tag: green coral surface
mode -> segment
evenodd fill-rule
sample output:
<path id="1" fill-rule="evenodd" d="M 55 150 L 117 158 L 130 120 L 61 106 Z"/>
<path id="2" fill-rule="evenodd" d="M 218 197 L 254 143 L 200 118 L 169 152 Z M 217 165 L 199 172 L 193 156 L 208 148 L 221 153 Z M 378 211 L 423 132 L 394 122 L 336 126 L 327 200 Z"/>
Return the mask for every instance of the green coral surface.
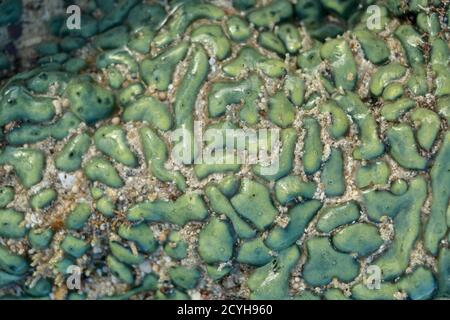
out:
<path id="1" fill-rule="evenodd" d="M 82 8 L 81 29 L 67 28 L 65 16 L 51 15 L 29 68 L 0 81 L 0 299 L 294 299 L 303 300 L 450 299 L 450 132 L 448 128 L 450 116 L 450 10 L 448 1 L 356 0 L 314 0 L 153 1 L 131 0 L 85 1 L 72 1 Z M 20 0 L 0 1 L 0 28 L 18 22 L 23 10 Z M 240 162 L 258 146 L 270 160 L 278 159 L 274 169 L 266 162 Z M 73 270 L 80 270 L 80 288 L 72 288 Z M 9 58 L 0 53 L 0 70 L 8 68 Z M 381 16 L 375 20 L 367 7 L 376 5 Z M 378 274 L 379 288 L 367 281 Z M 192 137 L 208 132 L 200 142 Z"/>

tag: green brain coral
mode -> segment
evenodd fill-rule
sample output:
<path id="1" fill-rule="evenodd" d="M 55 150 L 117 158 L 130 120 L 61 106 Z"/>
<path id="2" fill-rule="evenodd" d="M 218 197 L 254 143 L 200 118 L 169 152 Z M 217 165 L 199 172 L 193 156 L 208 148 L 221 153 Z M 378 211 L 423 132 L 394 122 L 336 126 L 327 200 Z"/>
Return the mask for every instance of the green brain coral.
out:
<path id="1" fill-rule="evenodd" d="M 35 299 L 186 299 L 200 296 L 209 299 L 433 299 L 449 297 L 450 155 L 450 64 L 449 1 L 314 0 L 148 1 L 137 0 L 81 1 L 82 21 L 80 30 L 70 30 L 60 15 L 51 17 L 41 35 L 45 41 L 35 47 L 36 61 L 29 61 L 30 67 L 0 81 L 0 298 Z M 18 0 L 0 1 L 0 29 L 18 22 L 25 8 Z M 78 291 L 66 290 L 67 282 L 76 267 L 82 270 L 80 282 L 90 281 Z M 380 270 L 381 289 L 373 291 L 366 281 L 368 270 Z M 379 5 L 380 25 L 374 25 L 368 5 Z M 0 53 L 0 70 L 9 68 L 9 57 Z"/>

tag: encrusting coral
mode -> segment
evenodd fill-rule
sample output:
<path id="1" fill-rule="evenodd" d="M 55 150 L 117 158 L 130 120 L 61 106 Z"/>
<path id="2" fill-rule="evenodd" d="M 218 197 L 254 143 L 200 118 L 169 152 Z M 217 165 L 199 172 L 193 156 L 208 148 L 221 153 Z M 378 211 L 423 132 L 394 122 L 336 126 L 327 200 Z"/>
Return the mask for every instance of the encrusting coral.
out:
<path id="1" fill-rule="evenodd" d="M 46 40 L 36 45 L 34 67 L 18 72 L 12 69 L 9 54 L 0 53 L 0 72 L 5 75 L 0 87 L 0 298 L 11 299 L 426 299 L 450 298 L 449 204 L 450 190 L 450 31 L 450 2 L 438 0 L 272 0 L 194 1 L 80 0 L 81 24 L 78 30 L 66 25 L 67 16 L 53 15 L 47 22 Z M 278 143 L 262 135 L 222 154 L 225 163 L 198 162 L 204 148 L 224 151 L 225 145 L 208 138 L 199 145 L 183 136 L 174 140 L 170 135 L 179 128 L 194 135 L 198 123 L 224 137 L 229 130 L 272 129 L 279 133 Z M 279 149 L 278 169 L 267 174 L 265 163 L 249 164 L 236 161 L 255 145 Z M 6 0 L 0 2 L 0 29 L 19 23 L 23 8 L 20 0 Z M 370 267 L 380 268 L 381 288 L 373 290 L 365 283 Z M 74 267 L 79 268 L 81 288 L 68 286 Z M 176 161 L 173 151 L 182 143 L 194 152 L 182 151 L 182 163 Z"/>

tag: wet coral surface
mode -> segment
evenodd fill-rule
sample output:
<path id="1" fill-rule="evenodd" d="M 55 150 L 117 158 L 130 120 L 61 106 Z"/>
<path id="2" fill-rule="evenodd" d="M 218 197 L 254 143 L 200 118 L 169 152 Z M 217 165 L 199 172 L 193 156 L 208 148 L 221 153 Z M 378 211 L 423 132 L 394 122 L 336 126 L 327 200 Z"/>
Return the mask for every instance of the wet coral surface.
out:
<path id="1" fill-rule="evenodd" d="M 74 1 L 81 9 L 80 29 L 66 25 L 65 1 L 50 1 L 55 10 L 34 9 L 47 12 L 39 40 L 27 39 L 33 48 L 22 48 L 27 33 L 14 37 L 14 29 L 33 9 L 28 1 L 0 0 L 0 30 L 8 30 L 8 36 L 1 34 L 0 139 L 0 299 L 444 299 L 450 297 L 450 206 L 450 63 L 449 1 L 353 0 L 194 1 L 86 0 Z M 268 129 L 279 134 L 278 142 L 261 134 L 230 149 L 210 137 L 197 144 L 183 136 L 177 140 L 172 134 L 179 128 L 190 134 L 212 130 L 222 137 L 230 130 L 246 131 Z M 250 152 L 254 144 L 272 151 L 269 159 L 278 154 L 278 166 L 268 174 L 268 163 L 249 163 L 236 161 Z M 202 150 L 221 150 L 222 163 L 210 163 Z M 179 144 L 192 148 L 181 150 L 181 162 L 173 155 Z M 25 52 L 31 52 L 26 63 L 19 63 Z M 17 59 L 12 46 L 23 53 Z M 375 26 L 371 11 L 379 15 Z"/>

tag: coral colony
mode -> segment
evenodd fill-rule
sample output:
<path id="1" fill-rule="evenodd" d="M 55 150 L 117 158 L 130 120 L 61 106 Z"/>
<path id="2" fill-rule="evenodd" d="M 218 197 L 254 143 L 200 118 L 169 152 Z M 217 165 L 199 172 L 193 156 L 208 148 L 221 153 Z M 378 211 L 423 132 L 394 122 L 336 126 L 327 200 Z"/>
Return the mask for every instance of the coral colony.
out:
<path id="1" fill-rule="evenodd" d="M 49 11 L 31 54 L 20 58 L 22 36 L 14 33 L 31 8 L 18 0 L 0 0 L 0 129 L 0 299 L 440 299 L 450 296 L 450 206 L 450 65 L 449 0 L 303 0 L 165 1 L 113 0 L 50 1 L 57 9 Z"/>

